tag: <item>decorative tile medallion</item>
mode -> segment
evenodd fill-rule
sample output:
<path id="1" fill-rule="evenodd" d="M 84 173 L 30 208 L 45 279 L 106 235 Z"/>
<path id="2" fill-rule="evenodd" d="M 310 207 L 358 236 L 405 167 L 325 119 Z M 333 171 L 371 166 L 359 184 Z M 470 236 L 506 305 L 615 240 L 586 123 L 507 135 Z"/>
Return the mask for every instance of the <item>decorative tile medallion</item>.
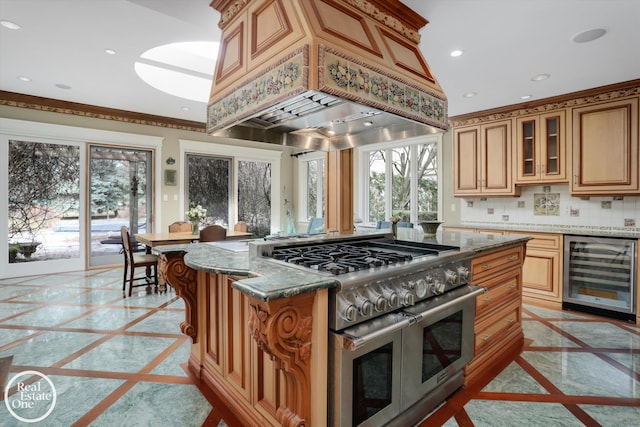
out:
<path id="1" fill-rule="evenodd" d="M 559 216 L 560 210 L 560 193 L 534 193 L 534 215 Z"/>

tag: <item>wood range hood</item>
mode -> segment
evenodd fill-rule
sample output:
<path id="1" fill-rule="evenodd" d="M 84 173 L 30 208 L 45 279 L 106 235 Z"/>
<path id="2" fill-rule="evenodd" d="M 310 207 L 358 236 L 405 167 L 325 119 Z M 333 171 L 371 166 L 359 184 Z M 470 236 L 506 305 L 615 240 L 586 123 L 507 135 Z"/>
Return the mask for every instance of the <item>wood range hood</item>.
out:
<path id="1" fill-rule="evenodd" d="M 334 151 L 439 132 L 447 129 L 447 99 L 418 48 L 420 28 L 428 23 L 425 19 L 397 0 L 213 0 L 210 5 L 220 13 L 221 42 L 208 106 L 207 132 L 212 135 L 284 145 L 308 150 Z"/>

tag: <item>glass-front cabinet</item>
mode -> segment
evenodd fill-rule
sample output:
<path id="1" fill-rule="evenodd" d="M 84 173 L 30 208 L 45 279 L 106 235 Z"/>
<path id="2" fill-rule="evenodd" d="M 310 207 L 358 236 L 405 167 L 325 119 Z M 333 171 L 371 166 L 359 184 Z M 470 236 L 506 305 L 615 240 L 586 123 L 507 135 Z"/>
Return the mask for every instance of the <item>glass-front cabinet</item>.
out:
<path id="1" fill-rule="evenodd" d="M 565 137 L 566 131 L 564 110 L 560 110 L 549 113 L 516 118 L 516 151 L 517 165 L 516 184 L 521 184 L 545 182 L 567 182 L 566 163 L 566 150 Z"/>

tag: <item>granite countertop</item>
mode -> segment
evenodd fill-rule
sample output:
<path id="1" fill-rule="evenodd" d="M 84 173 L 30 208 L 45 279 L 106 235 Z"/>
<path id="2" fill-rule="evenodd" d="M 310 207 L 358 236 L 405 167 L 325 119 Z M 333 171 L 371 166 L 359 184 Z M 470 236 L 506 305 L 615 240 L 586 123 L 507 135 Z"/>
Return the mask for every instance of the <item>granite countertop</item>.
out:
<path id="1" fill-rule="evenodd" d="M 162 254 L 184 252 L 184 263 L 191 268 L 212 273 L 246 277 L 232 283 L 232 287 L 263 301 L 275 300 L 321 289 L 332 288 L 337 285 L 336 276 L 321 274 L 268 259 L 249 255 L 249 240 L 160 246 L 154 247 L 154 252 Z M 462 251 L 472 251 L 476 253 L 516 243 L 525 242 L 530 238 L 525 236 L 515 235 L 488 235 L 475 233 L 440 231 L 434 236 L 425 236 L 421 231 L 414 229 L 398 229 L 399 240 L 421 241 L 455 246 L 459 246 Z M 323 236 L 319 240 L 344 237 L 340 236 L 331 237 Z M 358 234 L 375 234 L 389 230 L 378 230 L 375 232 Z"/>
<path id="2" fill-rule="evenodd" d="M 616 237 L 625 238 L 640 239 L 640 228 L 630 227 L 596 226 L 568 225 L 533 224 L 525 223 L 511 223 L 507 222 L 501 223 L 484 223 L 466 222 L 458 224 L 443 224 L 444 227 L 448 227 L 491 230 L 510 232 L 562 234 L 588 236 Z"/>

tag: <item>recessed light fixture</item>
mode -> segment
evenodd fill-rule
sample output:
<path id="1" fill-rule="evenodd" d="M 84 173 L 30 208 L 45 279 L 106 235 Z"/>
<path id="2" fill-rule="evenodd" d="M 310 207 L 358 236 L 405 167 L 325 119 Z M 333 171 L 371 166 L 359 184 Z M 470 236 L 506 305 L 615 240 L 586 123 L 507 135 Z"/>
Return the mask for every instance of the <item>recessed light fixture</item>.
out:
<path id="1" fill-rule="evenodd" d="M 24 76 L 18 76 L 17 78 L 21 81 L 26 82 L 30 82 L 32 81 L 31 78 Z"/>
<path id="2" fill-rule="evenodd" d="M 590 42 L 599 38 L 605 35 L 607 31 L 606 29 L 599 28 L 595 29 L 592 29 L 581 32 L 573 36 L 571 40 L 576 43 L 583 43 Z"/>
<path id="3" fill-rule="evenodd" d="M 185 106 L 181 107 L 181 110 L 184 111 L 189 111 L 190 109 L 189 107 Z"/>
<path id="4" fill-rule="evenodd" d="M 532 98 L 532 95 L 523 95 L 519 98 L 522 100 L 526 100 Z"/>
<path id="5" fill-rule="evenodd" d="M 15 30 L 21 29 L 21 27 L 17 24 L 13 22 L 5 20 L 1 20 L 3 21 L 0 21 L 0 25 L 8 29 Z"/>
<path id="6" fill-rule="evenodd" d="M 111 55 L 115 55 L 116 53 L 116 51 L 112 49 L 107 49 L 109 48 L 105 49 L 105 53 Z"/>
<path id="7" fill-rule="evenodd" d="M 65 84 L 59 83 L 58 83 L 54 85 L 56 86 L 55 87 L 62 89 L 67 90 L 71 89 L 71 86 Z"/>
<path id="8" fill-rule="evenodd" d="M 462 55 L 463 53 L 463 51 L 461 50 L 454 50 L 450 52 L 450 56 L 453 57 L 458 57 Z"/>
<path id="9" fill-rule="evenodd" d="M 373 125 L 373 122 L 371 121 L 366 121 L 362 123 L 364 124 L 363 125 L 368 127 Z"/>
<path id="10" fill-rule="evenodd" d="M 530 79 L 533 81 L 542 81 L 547 79 L 550 78 L 550 74 L 539 74 L 534 76 Z"/>
<path id="11" fill-rule="evenodd" d="M 463 94 L 463 97 L 466 98 L 471 98 L 476 96 L 477 94 L 477 92 L 467 92 Z"/>

